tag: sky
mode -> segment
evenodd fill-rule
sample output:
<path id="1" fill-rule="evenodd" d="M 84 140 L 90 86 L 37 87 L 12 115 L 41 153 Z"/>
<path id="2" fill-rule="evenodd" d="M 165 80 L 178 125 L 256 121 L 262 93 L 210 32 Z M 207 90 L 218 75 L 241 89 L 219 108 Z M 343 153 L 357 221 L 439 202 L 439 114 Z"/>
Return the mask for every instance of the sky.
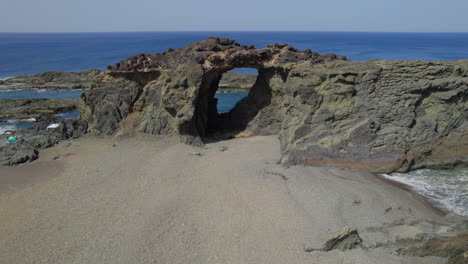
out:
<path id="1" fill-rule="evenodd" d="M 0 32 L 110 32 L 133 31 L 354 31 L 377 32 L 468 32 L 468 0 L 267 0 L 234 0 L 228 1 L 216 0 L 46 0 L 0 0 Z"/>

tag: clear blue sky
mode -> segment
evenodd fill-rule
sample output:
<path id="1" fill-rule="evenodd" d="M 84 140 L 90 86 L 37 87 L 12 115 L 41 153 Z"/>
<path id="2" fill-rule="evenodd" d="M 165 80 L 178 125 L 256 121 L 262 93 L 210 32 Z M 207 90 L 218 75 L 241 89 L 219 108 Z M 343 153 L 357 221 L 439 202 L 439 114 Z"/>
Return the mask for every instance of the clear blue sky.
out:
<path id="1" fill-rule="evenodd" d="M 468 32 L 468 0 L 265 0 L 234 0 L 230 1 L 214 0 L 0 0 L 0 32 L 99 32 L 122 31 L 250 31 L 267 30 L 296 31 L 377 31 L 418 32 Z"/>

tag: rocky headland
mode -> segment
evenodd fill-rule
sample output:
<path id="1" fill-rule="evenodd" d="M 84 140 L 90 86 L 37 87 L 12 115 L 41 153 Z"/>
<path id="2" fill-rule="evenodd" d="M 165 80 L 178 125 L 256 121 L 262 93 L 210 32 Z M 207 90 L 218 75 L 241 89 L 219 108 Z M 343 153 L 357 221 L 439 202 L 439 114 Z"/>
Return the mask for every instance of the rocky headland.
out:
<path id="1" fill-rule="evenodd" d="M 363 62 L 354 62 L 336 54 L 319 54 L 309 50 L 298 50 L 286 44 L 273 44 L 261 49 L 240 44 L 230 39 L 210 38 L 181 49 L 167 51 L 159 54 L 133 56 L 107 68 L 105 72 L 90 70 L 79 73 L 50 72 L 8 79 L 5 84 L 24 83 L 16 87 L 66 88 L 87 88 L 80 103 L 81 123 L 86 124 L 87 132 L 96 135 L 108 135 L 120 132 L 139 132 L 180 137 L 184 143 L 200 145 L 210 138 L 223 138 L 278 134 L 281 142 L 282 163 L 287 166 L 299 164 L 310 165 L 326 165 L 368 169 L 375 172 L 405 171 L 421 168 L 446 168 L 468 165 L 468 127 L 467 116 L 468 60 L 450 61 L 403 61 L 375 60 Z M 242 100 L 228 113 L 218 114 L 215 95 L 219 87 L 235 86 L 245 88 L 254 81 L 248 96 Z M 31 116 L 43 110 L 38 105 L 45 101 L 26 101 L 15 107 L 3 104 L 2 116 L 12 115 Z M 49 108 L 76 107 L 77 101 L 46 101 Z M 230 71 L 236 68 L 256 68 L 259 76 L 237 74 Z"/>
<path id="2" fill-rule="evenodd" d="M 354 62 L 336 54 L 320 54 L 307 50 L 301 51 L 287 45 L 274 44 L 262 49 L 241 45 L 230 39 L 210 38 L 181 49 L 168 51 L 158 54 L 133 56 L 109 67 L 105 73 L 109 77 L 102 84 L 86 91 L 82 97 L 84 104 L 83 119 L 89 124 L 88 133 L 107 135 L 126 130 L 154 134 L 178 136 L 186 143 L 203 144 L 204 140 L 214 135 L 232 137 L 277 134 L 281 137 L 282 164 L 328 165 L 369 169 L 376 172 L 406 171 L 422 167 L 441 168 L 467 165 L 468 148 L 462 146 L 468 145 L 467 122 L 468 60 L 450 61 L 394 61 L 376 60 L 364 62 Z M 242 67 L 257 68 L 258 76 L 247 97 L 238 103 L 229 113 L 218 114 L 214 97 L 223 74 L 233 69 Z"/>

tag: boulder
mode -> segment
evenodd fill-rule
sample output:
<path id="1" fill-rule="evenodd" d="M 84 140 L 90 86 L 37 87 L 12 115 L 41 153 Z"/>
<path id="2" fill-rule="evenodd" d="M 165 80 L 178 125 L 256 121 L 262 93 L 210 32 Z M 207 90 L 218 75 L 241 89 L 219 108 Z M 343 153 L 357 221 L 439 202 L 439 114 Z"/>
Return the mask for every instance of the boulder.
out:
<path id="1" fill-rule="evenodd" d="M 323 246 L 317 249 L 313 248 L 305 248 L 306 252 L 318 251 L 322 251 L 341 250 L 341 251 L 350 250 L 362 245 L 362 240 L 359 235 L 357 229 L 347 226 L 335 235 L 325 240 Z"/>
<path id="2" fill-rule="evenodd" d="M 19 140 L 14 143 L 10 143 L 6 145 L 0 147 L 0 165 L 8 166 L 17 165 L 32 161 L 38 158 L 38 151 L 32 145 L 27 142 L 23 140 Z"/>

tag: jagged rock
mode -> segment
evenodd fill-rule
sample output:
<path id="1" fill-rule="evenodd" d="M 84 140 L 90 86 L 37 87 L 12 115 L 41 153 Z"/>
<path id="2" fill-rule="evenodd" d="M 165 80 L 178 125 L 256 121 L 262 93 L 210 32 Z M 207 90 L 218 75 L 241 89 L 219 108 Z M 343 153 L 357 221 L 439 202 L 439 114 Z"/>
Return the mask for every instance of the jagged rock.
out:
<path id="1" fill-rule="evenodd" d="M 203 138 L 217 130 L 242 130 L 258 113 L 260 109 L 267 105 L 271 97 L 269 89 L 265 87 L 267 80 L 281 78 L 288 64 L 305 60 L 315 63 L 340 59 L 345 60 L 344 56 L 322 55 L 309 51 L 299 51 L 287 45 L 274 44 L 262 49 L 255 49 L 250 46 L 243 46 L 229 39 L 210 38 L 206 40 L 190 45 L 185 48 L 158 54 L 133 56 L 108 68 L 107 75 L 114 78 L 108 78 L 106 84 L 86 91 L 83 96 L 86 106 L 83 116 L 90 122 L 89 132 L 103 134 L 113 134 L 117 129 L 131 128 L 144 133 L 170 135 L 180 135 L 184 142 L 199 144 Z M 246 104 L 245 109 L 237 109 L 232 114 L 218 115 L 217 110 L 217 101 L 214 97 L 223 73 L 230 71 L 237 67 L 250 67 L 259 69 L 259 75 Z M 276 132 L 260 124 L 259 130 L 264 133 L 274 133 Z M 264 122 L 272 122 L 274 126 L 279 127 L 279 119 L 274 121 L 269 118 Z"/>
<path id="2" fill-rule="evenodd" d="M 332 237 L 326 239 L 322 247 L 318 249 L 312 248 L 305 248 L 305 252 L 320 251 L 324 251 L 339 250 L 344 251 L 353 249 L 362 244 L 362 239 L 360 238 L 356 228 L 352 228 L 347 226 L 348 227 L 343 228 L 339 233 Z"/>
<path id="3" fill-rule="evenodd" d="M 6 145 L 0 146 L 0 165 L 11 166 L 25 163 L 33 161 L 38 158 L 39 150 L 51 147 L 63 140 L 81 137 L 86 134 L 87 128 L 87 122 L 80 120 L 67 120 L 61 122 L 57 128 L 52 130 L 46 130 L 45 126 L 51 122 L 43 121 L 37 123 L 34 128 L 22 131 L 18 141 L 14 143 L 7 143 Z"/>
<path id="4" fill-rule="evenodd" d="M 168 51 L 160 54 L 133 56 L 108 68 L 101 84 L 83 93 L 84 104 L 83 119 L 89 123 L 88 131 L 95 134 L 111 134 L 119 130 L 131 130 L 153 134 L 180 136 L 183 142 L 200 145 L 207 136 L 222 134 L 227 137 L 280 134 L 282 158 L 282 164 L 326 165 L 365 168 L 378 172 L 404 171 L 425 167 L 450 167 L 468 164 L 467 129 L 468 60 L 444 62 L 406 61 L 381 61 L 355 62 L 347 61 L 345 57 L 332 54 L 319 54 L 309 50 L 301 51 L 287 45 L 274 44 L 262 49 L 241 45 L 230 39 L 210 38 L 181 49 Z M 223 73 L 239 67 L 249 67 L 258 69 L 258 77 L 247 97 L 243 99 L 228 113 L 218 114 L 215 94 Z"/>
<path id="5" fill-rule="evenodd" d="M 38 156 L 38 152 L 32 145 L 27 142 L 23 140 L 19 140 L 14 143 L 10 143 L 6 145 L 0 147 L 0 165 L 10 166 L 24 163 L 29 162 L 35 160 Z"/>
<path id="6" fill-rule="evenodd" d="M 290 72 L 285 85 L 286 113 L 283 125 L 289 128 L 281 130 L 283 158 L 285 162 L 290 164 L 335 165 L 351 167 L 366 167 L 378 172 L 405 171 L 411 168 L 451 166 L 459 164 L 467 164 L 468 150 L 462 146 L 468 142 L 467 115 L 468 60 L 449 62 L 397 61 L 348 62 L 338 61 L 310 67 L 306 64 L 298 65 Z"/>
<path id="7" fill-rule="evenodd" d="M 398 252 L 402 254 L 406 254 L 420 257 L 431 256 L 448 257 L 448 264 L 460 264 L 468 262 L 468 233 L 466 234 L 461 234 L 457 236 L 453 237 L 445 238 L 431 238 L 421 246 L 414 246 L 404 249 L 400 249 Z"/>
<path id="8" fill-rule="evenodd" d="M 345 250 L 355 249 L 354 248 L 362 243 L 362 239 L 359 236 L 356 228 L 344 227 L 337 235 L 326 240 L 323 246 L 322 250 L 324 251 L 328 251 L 336 249 L 344 251 Z"/>
<path id="9" fill-rule="evenodd" d="M 92 89 L 87 92 L 83 93 L 81 97 L 87 107 L 81 113 L 84 119 L 88 122 L 91 132 L 106 134 L 111 134 L 115 132 L 123 118 L 127 117 L 132 112 L 135 101 L 142 92 L 142 88 L 137 83 L 123 79 L 115 79 L 102 85 L 99 89 Z"/>
<path id="10" fill-rule="evenodd" d="M 42 149 L 51 147 L 60 141 L 54 136 L 50 134 L 38 134 L 40 135 L 35 135 L 30 137 L 26 137 L 28 138 L 24 140 L 26 142 L 34 148 L 37 149 Z"/>
<path id="11" fill-rule="evenodd" d="M 54 131 L 62 141 L 63 140 L 78 138 L 83 136 L 86 134 L 88 126 L 87 122 L 86 122 L 82 120 L 66 120 L 61 122 L 59 127 Z"/>

